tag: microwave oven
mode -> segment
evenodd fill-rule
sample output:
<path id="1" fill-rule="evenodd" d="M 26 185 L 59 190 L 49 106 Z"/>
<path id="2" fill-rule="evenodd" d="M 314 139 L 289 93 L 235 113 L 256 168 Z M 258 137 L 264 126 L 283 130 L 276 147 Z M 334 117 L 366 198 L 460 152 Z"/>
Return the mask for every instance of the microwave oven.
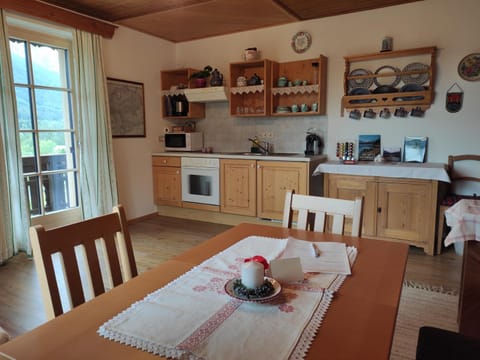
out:
<path id="1" fill-rule="evenodd" d="M 203 133 L 199 132 L 173 132 L 164 134 L 165 146 L 165 151 L 198 151 L 202 150 L 203 146 Z"/>

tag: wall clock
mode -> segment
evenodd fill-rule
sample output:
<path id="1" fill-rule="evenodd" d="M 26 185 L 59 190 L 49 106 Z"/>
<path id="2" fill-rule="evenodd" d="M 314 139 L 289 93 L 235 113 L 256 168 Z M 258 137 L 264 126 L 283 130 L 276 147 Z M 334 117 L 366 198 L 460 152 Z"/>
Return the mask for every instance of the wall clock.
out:
<path id="1" fill-rule="evenodd" d="M 312 41 L 311 36 L 308 32 L 300 31 L 295 34 L 292 39 L 291 44 L 291 45 L 293 49 L 296 53 L 303 53 L 307 51 L 310 47 Z"/>

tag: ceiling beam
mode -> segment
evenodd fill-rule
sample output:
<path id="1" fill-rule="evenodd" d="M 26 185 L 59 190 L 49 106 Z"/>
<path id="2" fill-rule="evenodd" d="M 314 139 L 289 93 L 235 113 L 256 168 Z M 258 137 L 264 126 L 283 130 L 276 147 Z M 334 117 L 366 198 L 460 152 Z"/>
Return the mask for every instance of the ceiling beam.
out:
<path id="1" fill-rule="evenodd" d="M 77 29 L 82 30 L 100 35 L 106 38 L 112 38 L 115 30 L 118 26 L 94 18 L 77 13 L 55 6 L 42 2 L 34 0 L 0 0 L 0 8 L 6 9 L 57 23 L 69 26 Z"/>

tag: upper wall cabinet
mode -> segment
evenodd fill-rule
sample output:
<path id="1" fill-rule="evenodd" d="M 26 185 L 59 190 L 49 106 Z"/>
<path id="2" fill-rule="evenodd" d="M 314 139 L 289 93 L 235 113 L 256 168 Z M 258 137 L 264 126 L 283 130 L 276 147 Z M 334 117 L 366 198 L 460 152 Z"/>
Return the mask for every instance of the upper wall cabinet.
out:
<path id="1" fill-rule="evenodd" d="M 191 74 L 199 70 L 187 68 L 165 71 L 161 71 L 161 83 L 163 106 L 163 117 L 170 119 L 182 119 L 205 118 L 205 106 L 203 103 L 191 102 L 188 101 L 185 95 L 185 89 L 194 88 L 193 84 L 190 78 Z"/>
<path id="2" fill-rule="evenodd" d="M 247 61 L 230 64 L 230 115 L 241 117 L 265 116 L 270 114 L 271 91 L 271 61 L 267 59 L 262 60 Z"/>
<path id="3" fill-rule="evenodd" d="M 351 56 L 345 56 L 344 94 L 341 107 L 341 116 L 345 111 L 363 110 L 372 109 L 371 115 L 376 109 L 385 112 L 407 114 L 421 114 L 429 108 L 434 98 L 435 61 L 436 53 L 436 46 L 412 49 Z"/>
<path id="4" fill-rule="evenodd" d="M 326 88 L 327 66 L 327 58 L 321 55 L 319 58 L 297 61 L 280 63 L 272 62 L 272 89 L 271 114 L 276 116 L 321 115 L 325 114 L 326 110 Z"/>

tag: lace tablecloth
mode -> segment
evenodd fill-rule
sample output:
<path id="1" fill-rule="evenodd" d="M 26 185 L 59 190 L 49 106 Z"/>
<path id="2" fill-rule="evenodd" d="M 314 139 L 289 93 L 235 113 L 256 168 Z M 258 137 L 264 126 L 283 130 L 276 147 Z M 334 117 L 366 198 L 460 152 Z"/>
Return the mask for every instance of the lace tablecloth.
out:
<path id="1" fill-rule="evenodd" d="M 473 240 L 480 241 L 480 200 L 463 199 L 445 211 L 446 222 L 451 228 L 451 230 L 445 239 L 445 246 L 451 245 L 452 243 Z"/>
<path id="2" fill-rule="evenodd" d="M 270 261 L 281 256 L 289 239 L 280 239 L 252 236 L 246 238 L 206 261 L 164 287 L 150 294 L 101 326 L 98 331 L 101 336 L 159 355 L 179 359 L 253 359 L 265 356 L 273 351 L 275 359 L 300 359 L 304 357 L 327 311 L 334 293 L 342 285 L 345 275 L 307 273 L 303 282 L 283 286 L 281 295 L 271 302 L 261 304 L 241 301 L 231 298 L 225 293 L 224 286 L 228 280 L 240 277 L 240 269 L 243 259 L 255 255 L 262 255 Z M 352 264 L 356 256 L 356 248 L 348 248 L 349 259 Z"/>

